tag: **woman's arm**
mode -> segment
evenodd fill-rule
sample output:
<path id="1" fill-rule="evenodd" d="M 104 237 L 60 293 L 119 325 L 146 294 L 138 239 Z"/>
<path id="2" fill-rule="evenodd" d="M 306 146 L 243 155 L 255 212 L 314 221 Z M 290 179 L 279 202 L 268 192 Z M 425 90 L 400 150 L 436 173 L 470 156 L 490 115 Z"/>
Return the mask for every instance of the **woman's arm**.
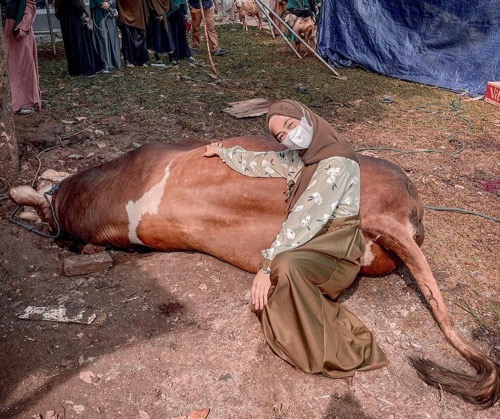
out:
<path id="1" fill-rule="evenodd" d="M 360 189 L 359 174 L 359 165 L 355 161 L 341 157 L 333 157 L 321 161 L 306 190 L 299 198 L 295 206 L 282 226 L 270 248 L 264 250 L 261 267 L 268 268 L 274 257 L 281 252 L 299 247 L 315 237 L 331 218 L 342 218 L 353 215 L 358 214 L 359 210 Z"/>
<path id="2" fill-rule="evenodd" d="M 21 37 L 30 31 L 36 16 L 36 4 L 35 0 L 28 0 L 26 4 L 25 12 L 22 19 L 14 30 L 18 32 L 18 36 Z"/>
<path id="3" fill-rule="evenodd" d="M 279 152 L 260 152 L 248 151 L 239 146 L 228 148 L 224 148 L 222 142 L 215 142 L 207 146 L 204 155 L 206 157 L 218 156 L 231 168 L 241 174 L 252 177 L 289 177 L 290 173 L 299 169 L 301 161 L 294 151 L 290 150 Z"/>

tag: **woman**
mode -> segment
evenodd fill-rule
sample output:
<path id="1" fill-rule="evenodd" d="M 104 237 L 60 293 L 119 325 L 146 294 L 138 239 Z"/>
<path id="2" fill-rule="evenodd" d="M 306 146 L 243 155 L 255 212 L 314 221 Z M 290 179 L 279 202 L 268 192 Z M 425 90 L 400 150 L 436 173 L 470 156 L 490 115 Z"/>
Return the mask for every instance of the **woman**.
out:
<path id="1" fill-rule="evenodd" d="M 341 292 L 352 284 L 360 268 L 360 260 L 366 247 L 360 228 L 359 212 L 360 196 L 360 171 L 356 156 L 349 144 L 328 123 L 305 106 L 291 100 L 284 100 L 271 105 L 267 115 L 267 125 L 274 137 L 289 149 L 281 152 L 249 152 L 240 147 L 225 149 L 219 141 L 207 146 L 204 156 L 209 157 L 217 155 L 231 168 L 247 176 L 287 178 L 289 186 L 288 216 L 270 247 L 264 250 L 259 270 L 254 279 L 251 293 L 253 304 L 259 315 L 266 340 L 276 354 L 289 363 L 309 373 L 320 373 L 333 378 L 353 376 L 356 370 L 369 370 L 385 366 L 388 362 L 371 333 L 356 316 L 336 301 Z"/>
<path id="2" fill-rule="evenodd" d="M 186 29 L 186 24 L 187 4 L 186 0 L 172 0 L 172 8 L 168 14 L 168 20 L 171 31 L 174 47 L 174 59 L 179 60 L 187 57 L 192 63 L 194 60 L 191 55 L 188 43 Z"/>
<path id="3" fill-rule="evenodd" d="M 121 55 L 117 24 L 117 19 L 118 13 L 116 7 L 116 0 L 110 0 L 106 1 L 100 0 L 90 0 L 89 5 L 92 19 L 94 23 L 93 40 L 95 48 L 104 64 L 104 72 L 108 72 L 111 70 L 119 70 L 121 66 Z"/>
<path id="4" fill-rule="evenodd" d="M 168 55 L 170 64 L 174 65 L 178 64 L 174 57 L 174 43 L 172 37 L 171 32 L 167 18 L 167 14 L 172 6 L 171 0 L 146 0 L 149 17 L 146 26 L 146 41 L 148 49 L 152 49 L 157 62 L 156 65 L 164 65 L 159 55 L 161 53 L 167 53 Z"/>
<path id="5" fill-rule="evenodd" d="M 88 14 L 83 0 L 55 0 L 55 14 L 60 23 L 63 40 L 68 66 L 68 71 L 71 76 L 83 75 L 91 77 L 104 69 L 104 64 L 98 55 L 92 41 L 92 34 L 93 24 Z"/>
<path id="6" fill-rule="evenodd" d="M 129 67 L 140 66 L 146 66 L 149 60 L 149 56 L 146 44 L 146 23 L 148 20 L 148 9 L 145 0 L 118 0 L 118 22 L 122 37 L 122 52 L 125 61 Z"/>
<path id="7" fill-rule="evenodd" d="M 12 111 L 22 115 L 26 115 L 41 109 L 41 95 L 39 85 L 39 76 L 36 43 L 32 27 L 36 14 L 36 5 L 35 0 L 1 0 L 3 33 L 9 69 L 12 104 Z"/>

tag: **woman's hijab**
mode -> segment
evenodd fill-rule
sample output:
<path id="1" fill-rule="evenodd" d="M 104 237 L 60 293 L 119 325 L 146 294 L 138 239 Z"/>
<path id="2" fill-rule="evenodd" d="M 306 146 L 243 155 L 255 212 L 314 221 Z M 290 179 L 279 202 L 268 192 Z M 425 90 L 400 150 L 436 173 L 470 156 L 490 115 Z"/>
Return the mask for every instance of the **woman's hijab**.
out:
<path id="1" fill-rule="evenodd" d="M 300 120 L 303 116 L 313 128 L 313 135 L 311 143 L 307 149 L 299 151 L 299 155 L 304 163 L 304 167 L 299 175 L 296 183 L 291 187 L 288 202 L 288 211 L 290 212 L 299 198 L 306 189 L 316 169 L 319 162 L 324 159 L 338 156 L 347 158 L 357 162 L 356 154 L 345 138 L 334 129 L 328 122 L 318 115 L 313 112 L 310 108 L 298 102 L 287 99 L 274 103 L 268 110 L 266 122 L 268 126 L 271 118 L 275 115 L 282 115 L 291 117 Z"/>

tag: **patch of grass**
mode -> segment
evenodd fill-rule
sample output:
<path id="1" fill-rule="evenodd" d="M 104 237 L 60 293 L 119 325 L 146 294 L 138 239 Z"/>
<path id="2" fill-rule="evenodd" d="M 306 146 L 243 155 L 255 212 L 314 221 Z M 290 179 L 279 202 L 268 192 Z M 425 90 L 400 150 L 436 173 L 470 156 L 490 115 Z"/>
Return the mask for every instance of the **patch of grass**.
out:
<path id="1" fill-rule="evenodd" d="M 193 66 L 183 60 L 178 68 L 126 68 L 122 71 L 93 77 L 72 77 L 67 74 L 63 47 L 59 44 L 55 58 L 49 44 L 40 46 L 40 68 L 44 105 L 51 112 L 71 117 L 84 113 L 99 119 L 104 115 L 133 115 L 140 111 L 151 114 L 141 122 L 154 127 L 160 117 L 167 114 L 175 115 L 175 121 L 197 118 L 203 119 L 212 112 L 223 125 L 221 135 L 226 136 L 265 130 L 261 119 L 241 120 L 236 133 L 231 117 L 221 112 L 229 102 L 261 97 L 272 99 L 292 98 L 314 107 L 316 112 L 342 129 L 358 123 L 393 124 L 397 134 L 399 124 L 394 124 L 396 118 L 402 123 L 409 114 L 421 113 L 419 120 L 447 136 L 452 129 L 463 132 L 466 128 L 462 119 L 456 118 L 452 110 L 445 108 L 457 97 L 450 92 L 414 83 L 406 82 L 371 73 L 360 68 L 338 69 L 348 79 L 344 81 L 335 79 L 327 68 L 312 56 L 299 60 L 279 37 L 273 39 L 268 32 L 250 28 L 250 33 L 243 33 L 241 27 L 229 24 L 217 27 L 221 45 L 230 49 L 229 56 L 213 57 L 219 76 L 213 79 L 204 48 L 198 57 L 199 65 Z M 461 102 L 461 110 L 473 117 L 480 115 L 476 102 Z M 481 136 L 490 134 L 487 127 L 475 128 L 474 134 Z M 307 94 L 298 93 L 298 84 L 308 86 Z M 395 102 L 388 104 L 383 102 L 384 96 L 390 96 Z M 429 118 L 428 111 L 434 112 L 434 118 Z M 231 132 L 224 128 L 229 125 Z"/>

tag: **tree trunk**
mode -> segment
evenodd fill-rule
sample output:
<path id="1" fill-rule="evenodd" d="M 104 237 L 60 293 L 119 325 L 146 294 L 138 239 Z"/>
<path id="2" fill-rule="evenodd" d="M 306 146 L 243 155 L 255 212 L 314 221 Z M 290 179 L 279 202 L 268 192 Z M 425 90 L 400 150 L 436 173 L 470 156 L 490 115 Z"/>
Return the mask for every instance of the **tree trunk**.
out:
<path id="1" fill-rule="evenodd" d="M 15 135 L 13 119 L 11 109 L 9 75 L 7 59 L 5 51 L 3 35 L 0 27 L 0 177 L 10 180 L 14 178 L 18 172 L 19 160 L 17 143 Z"/>

